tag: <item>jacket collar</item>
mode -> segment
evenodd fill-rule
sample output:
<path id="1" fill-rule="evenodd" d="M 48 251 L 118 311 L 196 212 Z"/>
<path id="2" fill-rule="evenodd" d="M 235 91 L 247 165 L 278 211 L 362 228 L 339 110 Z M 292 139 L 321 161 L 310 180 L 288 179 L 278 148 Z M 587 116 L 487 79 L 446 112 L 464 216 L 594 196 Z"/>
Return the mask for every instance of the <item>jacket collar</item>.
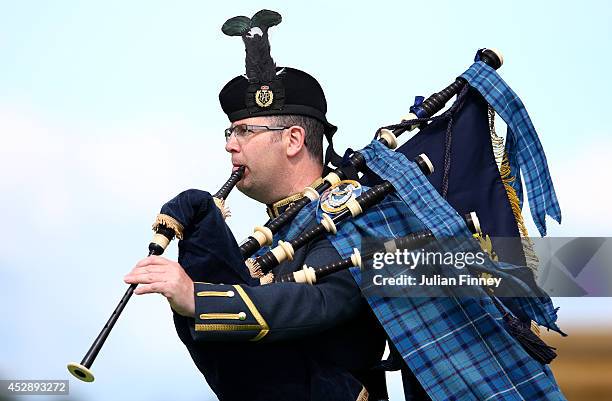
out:
<path id="1" fill-rule="evenodd" d="M 304 196 L 304 192 L 298 192 L 280 200 L 272 204 L 267 204 L 267 212 L 268 216 L 272 219 L 277 217 L 286 211 L 289 207 L 293 206 L 296 201 L 300 199 Z M 313 188 L 315 188 L 323 182 L 323 178 L 319 178 L 310 185 Z"/>

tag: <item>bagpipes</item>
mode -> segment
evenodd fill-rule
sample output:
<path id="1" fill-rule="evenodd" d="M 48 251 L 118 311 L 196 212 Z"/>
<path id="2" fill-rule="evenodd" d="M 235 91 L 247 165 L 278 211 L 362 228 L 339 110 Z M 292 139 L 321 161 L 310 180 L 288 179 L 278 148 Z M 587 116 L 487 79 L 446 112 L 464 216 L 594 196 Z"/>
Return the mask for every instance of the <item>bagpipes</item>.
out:
<path id="1" fill-rule="evenodd" d="M 392 182 L 382 179 L 370 169 L 362 151 L 345 154 L 344 164 L 325 176 L 319 186 L 304 188 L 304 195 L 282 214 L 255 228 L 253 233 L 239 246 L 225 222 L 228 212 L 223 203 L 244 172 L 239 168 L 213 197 L 206 191 L 190 190 L 183 192 L 163 206 L 154 225 L 155 234 L 149 248 L 149 255 L 161 255 L 174 237 L 179 239 L 179 262 L 193 281 L 206 281 L 210 269 L 214 267 L 216 279 L 226 284 L 258 285 L 291 282 L 315 284 L 320 277 L 362 264 L 359 252 L 329 266 L 307 267 L 291 275 L 276 277 L 269 274 L 274 267 L 293 256 L 296 249 L 324 235 L 333 236 L 342 222 L 358 216 L 396 190 Z M 512 237 L 518 240 L 509 249 L 492 245 L 499 260 L 525 265 L 519 229 L 522 223 L 520 216 L 520 190 L 508 175 L 517 172 L 517 155 L 507 148 L 507 156 L 502 158 L 502 174 L 497 164 L 493 150 L 495 138 L 489 135 L 468 138 L 471 133 L 491 132 L 489 103 L 470 85 L 473 78 L 464 74 L 442 90 L 426 99 L 418 98 L 410 113 L 400 123 L 379 129 L 376 136 L 378 143 L 411 159 L 443 198 L 462 216 L 466 216 L 464 222 L 481 241 L 488 242 L 488 237 Z M 343 180 L 355 177 L 356 171 L 363 174 L 361 181 L 369 187 L 363 194 L 348 201 L 344 210 L 332 217 L 325 214 L 317 226 L 287 241 L 275 241 L 275 235 L 284 227 L 291 223 L 303 208 L 320 198 L 321 194 Z M 131 285 L 81 362 L 67 365 L 71 374 L 82 381 L 94 381 L 90 368 L 137 285 Z M 502 64 L 502 57 L 492 49 L 480 49 L 477 54 L 478 65 L 497 70 Z M 401 246 L 409 248 L 437 236 L 429 230 L 406 236 Z M 397 149 L 397 136 L 418 127 L 420 132 Z M 443 114 L 434 117 L 455 95 L 459 99 Z M 257 251 L 276 242 L 277 246 L 251 259 Z"/>

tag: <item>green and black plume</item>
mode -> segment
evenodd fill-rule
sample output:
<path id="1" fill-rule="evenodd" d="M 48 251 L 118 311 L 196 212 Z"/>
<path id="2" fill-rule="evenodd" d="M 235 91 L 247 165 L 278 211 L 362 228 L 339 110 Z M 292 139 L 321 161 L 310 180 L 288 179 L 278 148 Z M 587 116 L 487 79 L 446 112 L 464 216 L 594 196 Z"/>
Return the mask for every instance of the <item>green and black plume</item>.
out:
<path id="1" fill-rule="evenodd" d="M 246 56 L 245 61 L 246 75 L 250 83 L 266 83 L 270 82 L 275 78 L 276 72 L 276 66 L 270 54 L 270 45 L 267 32 L 270 27 L 277 25 L 283 20 L 279 13 L 268 10 L 261 10 L 251 18 L 243 16 L 239 16 L 228 19 L 222 26 L 222 32 L 229 36 L 241 36 L 245 45 Z"/>

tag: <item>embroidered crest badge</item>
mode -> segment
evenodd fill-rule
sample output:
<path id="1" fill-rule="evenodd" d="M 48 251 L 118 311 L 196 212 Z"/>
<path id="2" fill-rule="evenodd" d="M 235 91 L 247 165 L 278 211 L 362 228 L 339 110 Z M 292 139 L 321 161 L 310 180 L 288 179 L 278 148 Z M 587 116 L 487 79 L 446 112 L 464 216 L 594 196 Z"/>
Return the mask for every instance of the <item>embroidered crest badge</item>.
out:
<path id="1" fill-rule="evenodd" d="M 256 91 L 255 96 L 255 102 L 259 107 L 266 108 L 272 105 L 274 98 L 274 93 L 270 89 L 270 87 L 266 85 L 262 85 L 259 90 Z"/>
<path id="2" fill-rule="evenodd" d="M 361 184 L 359 182 L 352 180 L 344 180 L 335 184 L 323 193 L 320 198 L 320 208 L 326 213 L 334 214 L 338 213 L 344 209 L 347 202 L 361 194 L 362 190 Z"/>

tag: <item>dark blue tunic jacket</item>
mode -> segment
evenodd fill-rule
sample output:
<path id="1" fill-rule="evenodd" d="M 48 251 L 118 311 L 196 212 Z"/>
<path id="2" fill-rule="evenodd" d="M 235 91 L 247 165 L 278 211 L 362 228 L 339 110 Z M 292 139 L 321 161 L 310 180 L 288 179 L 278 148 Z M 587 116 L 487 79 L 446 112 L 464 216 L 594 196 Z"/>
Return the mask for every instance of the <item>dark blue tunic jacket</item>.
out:
<path id="1" fill-rule="evenodd" d="M 384 349 L 384 334 L 362 296 L 358 286 L 348 271 L 330 275 L 313 286 L 295 283 L 283 283 L 261 286 L 219 284 L 213 269 L 209 275 L 198 276 L 207 282 L 195 282 L 196 319 L 174 315 L 175 325 L 179 336 L 188 349 L 196 365 L 221 401 L 232 400 L 298 401 L 305 400 L 356 400 L 364 387 L 357 378 L 380 360 Z M 276 275 L 299 270 L 304 264 L 317 267 L 337 260 L 341 257 L 326 238 L 296 251 L 293 261 L 286 261 L 273 270 Z"/>

